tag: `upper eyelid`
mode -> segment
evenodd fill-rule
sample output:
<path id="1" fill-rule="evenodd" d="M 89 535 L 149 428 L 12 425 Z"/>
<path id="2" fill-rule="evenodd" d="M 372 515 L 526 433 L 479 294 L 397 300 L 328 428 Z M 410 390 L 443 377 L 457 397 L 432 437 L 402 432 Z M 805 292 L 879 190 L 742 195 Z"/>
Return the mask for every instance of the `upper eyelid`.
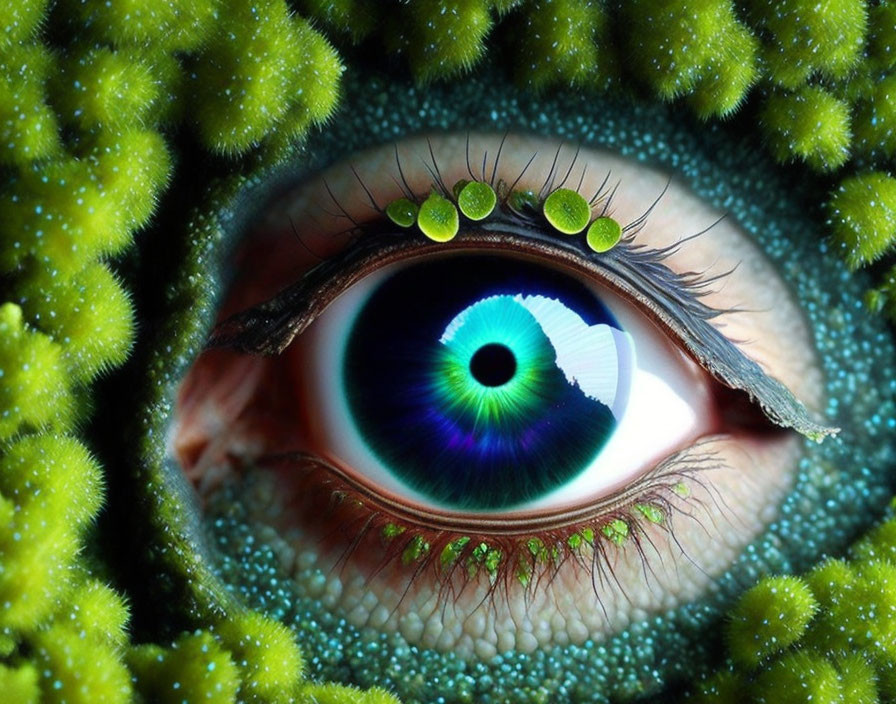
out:
<path id="1" fill-rule="evenodd" d="M 534 246 L 542 256 L 563 258 L 565 264 L 597 278 L 633 300 L 686 349 L 697 362 L 728 387 L 746 392 L 775 424 L 788 427 L 817 441 L 838 431 L 812 420 L 806 408 L 784 384 L 769 375 L 708 321 L 727 311 L 711 308 L 700 300 L 709 281 L 693 273 L 677 274 L 662 263 L 687 240 L 659 249 L 634 244 L 630 236 L 610 251 L 595 256 L 580 239 L 552 237 L 524 222 L 514 224 L 505 217 L 474 224 L 494 241 L 509 231 L 514 235 L 505 245 L 508 251 Z M 381 223 L 363 227 L 364 236 L 333 259 L 328 259 L 274 297 L 226 319 L 213 330 L 209 346 L 231 346 L 251 353 L 279 353 L 340 293 L 362 277 L 377 258 L 400 257 L 416 244 L 406 231 L 395 237 L 393 227 L 376 232 Z M 643 214 L 625 226 L 630 235 L 641 229 L 659 198 Z M 433 159 L 436 186 L 446 195 L 451 195 Z M 385 210 L 364 187 L 374 209 L 381 213 Z M 445 249 L 433 243 L 416 242 L 433 252 Z M 552 185 L 556 158 L 542 192 Z M 566 183 L 572 170 L 573 161 L 561 181 Z M 603 212 L 607 211 L 609 203 L 603 202 Z"/>

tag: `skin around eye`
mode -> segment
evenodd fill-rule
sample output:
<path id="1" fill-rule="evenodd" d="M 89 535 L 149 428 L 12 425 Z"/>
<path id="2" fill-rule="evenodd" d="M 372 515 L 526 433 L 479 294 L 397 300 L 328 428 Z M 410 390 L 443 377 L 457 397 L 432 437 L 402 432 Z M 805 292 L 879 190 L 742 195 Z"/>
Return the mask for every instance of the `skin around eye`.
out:
<path id="1" fill-rule="evenodd" d="M 305 488 L 293 473 L 257 468 L 258 459 L 274 451 L 294 449 L 296 421 L 310 423 L 315 414 L 288 392 L 295 375 L 281 359 L 253 358 L 215 349 L 200 357 L 182 386 L 171 448 L 209 505 L 239 471 L 251 468 L 255 485 L 268 499 L 251 507 L 253 518 L 273 526 L 286 541 L 287 560 L 301 589 L 324 601 L 356 627 L 400 632 L 408 642 L 479 658 L 510 650 L 523 651 L 602 638 L 652 614 L 698 598 L 775 516 L 778 504 L 792 482 L 800 454 L 800 441 L 794 434 L 744 428 L 714 434 L 700 442 L 700 451 L 713 458 L 713 467 L 688 486 L 687 496 L 674 496 L 674 527 L 646 525 L 644 540 L 609 545 L 608 568 L 598 573 L 580 564 L 562 564 L 551 579 L 525 590 L 513 582 L 498 590 L 485 573 L 453 587 L 451 598 L 429 576 L 395 566 L 383 571 L 383 534 L 368 535 L 353 545 L 325 520 L 308 520 L 309 507 L 295 497 Z M 402 195 L 401 183 L 424 195 L 433 182 L 433 160 L 446 183 L 468 176 L 466 154 L 469 149 L 474 170 L 536 191 L 549 181 L 572 183 L 582 193 L 596 193 L 608 171 L 616 188 L 610 213 L 623 224 L 637 220 L 657 197 L 664 194 L 635 240 L 650 249 L 669 246 L 714 224 L 720 215 L 666 175 L 605 152 L 564 148 L 554 141 L 509 135 L 495 164 L 501 138 L 463 134 L 405 141 L 396 147 L 375 149 L 334 167 L 275 199 L 236 256 L 236 280 L 222 308 L 222 316 L 263 300 L 326 257 L 351 244 L 347 224 L 379 217 L 371 203 L 382 204 Z M 704 302 L 725 313 L 713 321 L 769 374 L 786 384 L 811 408 L 820 409 L 822 383 L 806 322 L 783 282 L 749 237 L 731 220 L 721 220 L 706 233 L 676 248 L 664 263 L 674 271 L 713 274 L 735 270 L 707 292 Z"/>

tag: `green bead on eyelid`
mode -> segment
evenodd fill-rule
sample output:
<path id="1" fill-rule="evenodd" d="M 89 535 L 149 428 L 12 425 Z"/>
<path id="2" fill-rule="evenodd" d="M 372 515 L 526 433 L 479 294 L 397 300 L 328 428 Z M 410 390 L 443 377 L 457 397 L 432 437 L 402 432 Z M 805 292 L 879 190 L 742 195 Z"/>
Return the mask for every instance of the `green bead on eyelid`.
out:
<path id="1" fill-rule="evenodd" d="M 617 221 L 609 217 L 599 217 L 591 223 L 587 230 L 586 241 L 590 249 L 597 253 L 602 253 L 610 250 L 618 243 L 621 238 L 622 232 L 622 227 Z"/>
<path id="2" fill-rule="evenodd" d="M 385 212 L 388 218 L 395 224 L 403 228 L 409 228 L 413 226 L 417 218 L 419 207 L 416 203 L 406 198 L 400 198 L 386 205 Z"/>
<path id="3" fill-rule="evenodd" d="M 497 204 L 497 195 L 490 185 L 482 182 L 472 181 L 463 185 L 457 194 L 457 203 L 460 210 L 468 219 L 476 221 L 483 220 L 491 214 Z"/>
<path id="4" fill-rule="evenodd" d="M 543 207 L 544 216 L 553 227 L 562 233 L 571 235 L 579 233 L 587 227 L 591 217 L 591 208 L 585 198 L 572 189 L 558 188 L 549 195 L 545 201 Z"/>
<path id="5" fill-rule="evenodd" d="M 417 217 L 417 224 L 423 234 L 435 242 L 448 242 L 457 235 L 459 228 L 459 217 L 457 209 L 453 203 L 440 195 L 432 193 L 420 207 Z"/>

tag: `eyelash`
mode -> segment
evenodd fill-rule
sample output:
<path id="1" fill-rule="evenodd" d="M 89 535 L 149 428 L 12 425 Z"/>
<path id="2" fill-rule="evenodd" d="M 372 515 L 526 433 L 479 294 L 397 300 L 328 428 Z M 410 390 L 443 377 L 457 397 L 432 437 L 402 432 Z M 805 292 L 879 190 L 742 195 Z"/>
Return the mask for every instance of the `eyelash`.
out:
<path id="1" fill-rule="evenodd" d="M 613 550 L 629 544 L 641 555 L 646 577 L 648 546 L 653 546 L 650 529 L 665 530 L 676 543 L 672 519 L 677 515 L 698 521 L 686 507 L 700 501 L 691 495 L 690 488 L 700 486 L 718 507 L 721 499 L 701 474 L 718 466 L 711 455 L 699 453 L 700 443 L 667 459 L 639 480 L 590 510 L 591 515 L 581 520 L 571 519 L 537 531 L 461 531 L 452 526 L 431 526 L 370 494 L 320 457 L 303 454 L 269 455 L 258 460 L 262 466 L 285 465 L 301 474 L 303 495 L 323 493 L 329 509 L 327 538 L 340 531 L 351 538 L 336 564 L 344 564 L 364 541 L 378 536 L 384 552 L 372 575 L 397 565 L 410 571 L 406 589 L 423 573 L 432 574 L 443 593 L 459 597 L 470 581 L 487 572 L 490 597 L 496 589 L 523 588 L 527 593 L 553 578 L 568 559 L 589 572 L 595 595 L 600 603 L 599 585 L 613 579 Z M 713 226 L 658 251 L 633 243 L 665 189 L 644 214 L 622 228 L 624 236 L 612 250 L 598 255 L 588 250 L 582 239 L 553 234 L 541 211 L 544 201 L 571 177 L 575 158 L 558 187 L 554 186 L 556 161 L 538 195 L 521 209 L 513 206 L 525 200 L 513 197 L 525 170 L 509 185 L 497 178 L 500 147 L 490 176 L 486 178 L 486 154 L 479 179 L 473 174 L 467 153 L 467 170 L 472 180 L 489 184 L 498 194 L 497 216 L 473 225 L 492 236 L 510 229 L 513 237 L 542 253 L 561 251 L 569 261 L 586 262 L 578 268 L 598 269 L 605 282 L 640 302 L 642 308 L 676 336 L 703 367 L 729 387 L 747 392 L 772 421 L 817 439 L 836 431 L 813 422 L 803 407 L 784 386 L 767 375 L 708 322 L 726 311 L 709 308 L 699 300 L 709 287 L 732 272 L 705 279 L 697 273 L 676 274 L 662 263 L 684 243 L 706 233 Z M 353 242 L 342 253 L 324 261 L 311 273 L 270 300 L 220 322 L 212 332 L 209 347 L 227 346 L 249 353 L 280 354 L 335 296 L 361 278 L 365 265 L 381 267 L 387 255 L 401 252 L 415 237 L 388 222 L 386 209 L 354 173 L 380 219 L 370 224 L 358 224 L 333 196 L 334 203 L 352 223 Z M 609 213 L 616 188 L 606 192 L 609 173 L 597 193 L 587 202 L 591 208 L 601 205 L 600 218 Z M 453 189 L 447 188 L 431 150 L 432 189 L 457 205 Z M 419 204 L 422 198 L 407 185 L 396 150 L 396 163 L 405 197 Z M 339 291 L 320 292 L 337 275 L 348 271 L 354 273 Z M 444 246 L 419 239 L 417 244 L 433 251 Z"/>
<path id="2" fill-rule="evenodd" d="M 691 447 L 667 458 L 640 479 L 598 505 L 589 507 L 591 517 L 537 530 L 506 532 L 476 528 L 478 533 L 428 525 L 396 515 L 394 506 L 388 506 L 321 457 L 304 452 L 262 456 L 256 464 L 266 469 L 282 468 L 301 475 L 295 493 L 318 512 L 326 505 L 325 514 L 317 517 L 315 527 L 324 542 L 349 543 L 338 556 L 334 570 L 349 561 L 369 538 L 377 539 L 384 552 L 371 569 L 371 576 L 399 567 L 410 571 L 405 591 L 425 572 L 433 577 L 442 597 L 460 598 L 467 586 L 484 572 L 489 580 L 488 598 L 498 590 L 523 589 L 529 596 L 546 580 L 550 583 L 568 560 L 589 575 L 597 602 L 601 604 L 599 585 L 615 580 L 612 551 L 630 544 L 642 558 L 646 572 L 649 568 L 646 553 L 648 547 L 656 550 L 649 530 L 665 531 L 675 541 L 674 517 L 678 516 L 701 523 L 687 508 L 705 503 L 691 494 L 694 488 L 704 488 L 717 509 L 723 500 L 702 475 L 721 466 L 713 453 L 703 451 L 701 446 L 714 438 L 708 437 Z M 691 559 L 680 545 L 683 557 Z"/>

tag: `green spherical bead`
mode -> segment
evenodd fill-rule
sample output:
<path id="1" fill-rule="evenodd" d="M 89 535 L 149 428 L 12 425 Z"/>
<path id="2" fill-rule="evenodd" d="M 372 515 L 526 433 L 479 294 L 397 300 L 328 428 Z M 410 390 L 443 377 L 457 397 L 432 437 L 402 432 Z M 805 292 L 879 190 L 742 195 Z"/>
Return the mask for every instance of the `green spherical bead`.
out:
<path id="1" fill-rule="evenodd" d="M 817 609 L 818 605 L 808 586 L 796 576 L 767 577 L 743 595 L 730 614 L 727 632 L 728 649 L 735 661 L 754 667 L 767 657 L 788 647 L 799 640 L 805 632 Z"/>
<path id="2" fill-rule="evenodd" d="M 478 221 L 487 218 L 495 208 L 497 201 L 497 197 L 493 188 L 488 183 L 472 181 L 463 186 L 457 196 L 457 205 L 464 216 L 471 220 Z"/>
<path id="3" fill-rule="evenodd" d="M 413 226 L 417 219 L 419 207 L 416 203 L 406 198 L 400 198 L 387 205 L 385 211 L 388 218 L 395 224 L 403 228 L 408 228 Z"/>
<path id="4" fill-rule="evenodd" d="M 620 241 L 622 233 L 622 227 L 615 219 L 608 217 L 601 217 L 594 220 L 588 228 L 586 239 L 589 248 L 598 253 L 609 251 Z"/>
<path id="5" fill-rule="evenodd" d="M 447 242 L 454 238 L 459 230 L 459 218 L 457 209 L 453 203 L 440 195 L 433 193 L 421 204 L 417 217 L 417 224 L 423 235 L 436 242 Z"/>
<path id="6" fill-rule="evenodd" d="M 558 188 L 547 197 L 543 205 L 543 214 L 552 227 L 564 234 L 577 234 L 587 227 L 591 217 L 591 208 L 586 199 L 575 191 L 565 188 Z"/>

